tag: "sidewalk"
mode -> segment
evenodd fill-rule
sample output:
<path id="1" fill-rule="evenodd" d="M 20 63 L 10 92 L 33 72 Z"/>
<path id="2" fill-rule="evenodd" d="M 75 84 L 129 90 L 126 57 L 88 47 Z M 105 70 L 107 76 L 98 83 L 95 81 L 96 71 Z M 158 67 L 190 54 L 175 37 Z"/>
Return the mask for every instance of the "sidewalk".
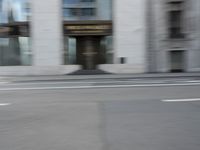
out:
<path id="1" fill-rule="evenodd" d="M 118 79 L 140 79 L 161 78 L 184 78 L 188 77 L 200 79 L 200 72 L 196 73 L 156 73 L 138 74 L 114 74 L 96 75 L 68 75 L 50 76 L 5 76 L 0 77 L 0 81 L 3 82 L 24 82 L 41 81 L 60 81 L 86 80 L 90 80 L 113 79 L 117 80 Z"/>

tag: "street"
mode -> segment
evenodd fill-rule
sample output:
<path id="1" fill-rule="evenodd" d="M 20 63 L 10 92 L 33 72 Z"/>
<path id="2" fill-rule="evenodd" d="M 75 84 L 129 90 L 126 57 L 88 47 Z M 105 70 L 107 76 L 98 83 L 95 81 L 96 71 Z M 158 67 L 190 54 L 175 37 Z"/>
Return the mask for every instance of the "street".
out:
<path id="1" fill-rule="evenodd" d="M 133 79 L 92 79 L 72 81 L 37 81 L 15 82 L 4 82 L 0 83 L 0 149 L 5 150 L 101 150 L 199 150 L 200 144 L 200 80 L 196 78 L 191 78 L 185 77 L 181 78 Z"/>

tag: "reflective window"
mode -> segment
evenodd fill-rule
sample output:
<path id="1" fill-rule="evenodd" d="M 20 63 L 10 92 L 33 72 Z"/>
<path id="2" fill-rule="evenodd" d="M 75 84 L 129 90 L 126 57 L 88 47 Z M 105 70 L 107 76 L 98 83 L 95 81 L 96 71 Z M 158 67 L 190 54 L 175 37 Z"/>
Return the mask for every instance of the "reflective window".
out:
<path id="1" fill-rule="evenodd" d="M 15 22 L 28 21 L 30 17 L 30 11 L 29 0 L 0 0 L 1 4 L 0 15 L 2 19 L 1 18 L 1 23 Z"/>
<path id="2" fill-rule="evenodd" d="M 0 65 L 5 66 L 26 65 L 31 65 L 31 55 L 30 46 L 30 42 L 28 37 L 15 37 L 13 38 L 0 38 Z"/>
<path id="3" fill-rule="evenodd" d="M 63 12 L 64 20 L 99 20 L 98 16 L 97 11 L 100 7 L 98 8 L 99 3 L 101 6 L 102 4 L 97 1 L 99 0 L 63 0 Z M 110 0 L 106 0 L 108 1 Z"/>
<path id="4" fill-rule="evenodd" d="M 113 37 L 111 36 L 105 36 L 101 41 L 101 49 L 104 51 L 105 61 L 106 64 L 113 64 Z"/>
<path id="5" fill-rule="evenodd" d="M 66 8 L 62 11 L 64 11 L 64 17 L 77 17 L 77 19 L 86 19 L 83 17 L 95 17 L 96 13 L 96 9 L 94 8 Z"/>
<path id="6" fill-rule="evenodd" d="M 0 0 L 0 13 L 2 10 L 2 0 Z"/>
<path id="7" fill-rule="evenodd" d="M 95 2 L 95 0 L 81 0 L 81 2 Z"/>
<path id="8" fill-rule="evenodd" d="M 84 16 L 95 16 L 95 8 L 82 8 L 81 11 L 81 15 Z"/>
<path id="9" fill-rule="evenodd" d="M 112 20 L 112 0 L 63 0 L 63 12 L 64 20 Z"/>
<path id="10" fill-rule="evenodd" d="M 64 4 L 75 4 L 79 3 L 79 0 L 63 0 Z"/>
<path id="11" fill-rule="evenodd" d="M 75 8 L 65 8 L 64 11 L 64 17 L 74 17 L 79 16 L 79 9 Z"/>
<path id="12" fill-rule="evenodd" d="M 30 37 L 28 37 L 28 22 L 30 18 L 30 9 L 29 0 L 0 0 L 0 65 L 5 66 L 26 65 L 31 65 L 32 59 L 32 55 L 30 45 Z"/>
<path id="13" fill-rule="evenodd" d="M 170 9 L 171 9 L 168 13 L 168 24 L 169 34 L 169 38 L 173 39 L 177 39 L 184 38 L 183 29 L 183 23 L 184 25 L 183 20 L 184 9 L 183 5 L 184 7 L 184 2 L 180 1 L 177 1 L 169 3 Z"/>
<path id="14" fill-rule="evenodd" d="M 65 46 L 64 44 L 65 49 L 64 54 L 64 64 L 76 64 L 76 43 L 77 45 L 76 40 L 76 38 L 70 37 L 66 37 L 64 38 L 65 42 Z"/>

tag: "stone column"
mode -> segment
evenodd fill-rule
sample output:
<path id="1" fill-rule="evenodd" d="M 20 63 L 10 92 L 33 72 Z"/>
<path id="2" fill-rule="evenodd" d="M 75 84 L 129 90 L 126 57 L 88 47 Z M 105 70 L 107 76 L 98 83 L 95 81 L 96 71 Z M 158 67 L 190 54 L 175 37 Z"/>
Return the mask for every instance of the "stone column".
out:
<path id="1" fill-rule="evenodd" d="M 38 66 L 57 66 L 62 64 L 63 60 L 62 61 L 63 46 L 62 21 L 62 0 L 47 0 L 49 1 L 41 0 L 31 0 L 31 10 L 32 14 L 31 21 L 31 35 L 32 41 L 33 61 L 33 65 Z"/>
<path id="2" fill-rule="evenodd" d="M 146 71 L 145 54 L 146 48 L 146 0 L 116 0 L 112 3 L 114 3 L 114 11 L 113 15 L 114 29 L 114 41 L 115 59 L 115 63 L 119 63 L 120 58 L 125 58 L 126 62 L 126 64 L 121 65 L 125 67 L 129 64 L 136 74 L 137 73 L 141 73 Z"/>

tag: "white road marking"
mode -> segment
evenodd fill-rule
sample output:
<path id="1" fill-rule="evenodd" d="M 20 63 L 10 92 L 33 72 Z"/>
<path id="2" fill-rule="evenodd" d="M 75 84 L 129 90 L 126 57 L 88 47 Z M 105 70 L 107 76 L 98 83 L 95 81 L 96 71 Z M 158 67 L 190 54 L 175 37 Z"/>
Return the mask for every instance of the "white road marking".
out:
<path id="1" fill-rule="evenodd" d="M 200 98 L 192 98 L 190 99 L 169 99 L 161 100 L 164 102 L 187 102 L 200 101 Z"/>
<path id="2" fill-rule="evenodd" d="M 11 82 L 8 82 L 0 81 L 0 84 L 7 84 Z"/>
<path id="3" fill-rule="evenodd" d="M 11 105 L 11 103 L 0 103 L 0 106 L 6 106 Z"/>
<path id="4" fill-rule="evenodd" d="M 61 84 L 59 85 L 64 84 L 93 84 L 98 82 L 79 82 L 73 81 L 75 82 L 71 81 L 68 81 L 70 82 L 36 82 L 32 83 L 28 82 L 22 83 L 9 83 L 9 85 L 48 85 Z"/>
<path id="5" fill-rule="evenodd" d="M 24 87 L 20 88 L 22 87 L 10 88 L 0 88 L 0 91 L 12 91 L 29 90 L 49 90 L 66 89 L 85 89 L 102 88 L 123 88 L 140 87 L 160 87 L 177 86 L 199 86 L 200 84 L 200 83 L 181 83 L 177 84 L 143 84 L 127 85 L 106 85 L 98 86 L 100 85 L 94 86 L 96 85 L 86 86 L 69 86 L 55 87 L 51 86 L 53 87 L 48 86 L 50 87 Z"/>
<path id="6" fill-rule="evenodd" d="M 184 81 L 186 82 L 191 83 L 200 83 L 200 80 L 192 80 L 188 81 Z"/>

